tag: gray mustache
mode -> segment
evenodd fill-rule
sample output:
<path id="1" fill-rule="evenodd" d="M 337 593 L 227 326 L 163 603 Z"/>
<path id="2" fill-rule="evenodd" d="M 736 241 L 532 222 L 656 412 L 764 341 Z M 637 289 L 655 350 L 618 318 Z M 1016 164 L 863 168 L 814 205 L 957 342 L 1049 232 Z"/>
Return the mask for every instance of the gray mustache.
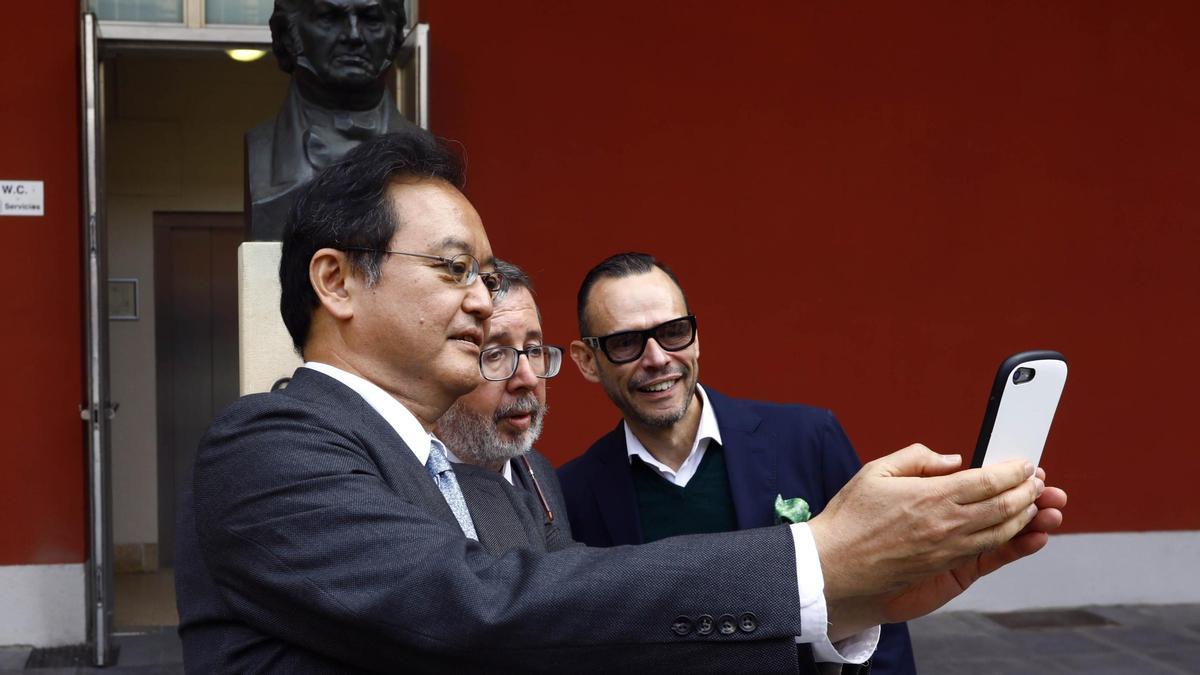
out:
<path id="1" fill-rule="evenodd" d="M 494 421 L 498 421 L 504 417 L 514 414 L 520 414 L 527 413 L 536 415 L 544 410 L 533 395 L 529 395 L 505 405 L 498 407 L 494 414 Z"/>

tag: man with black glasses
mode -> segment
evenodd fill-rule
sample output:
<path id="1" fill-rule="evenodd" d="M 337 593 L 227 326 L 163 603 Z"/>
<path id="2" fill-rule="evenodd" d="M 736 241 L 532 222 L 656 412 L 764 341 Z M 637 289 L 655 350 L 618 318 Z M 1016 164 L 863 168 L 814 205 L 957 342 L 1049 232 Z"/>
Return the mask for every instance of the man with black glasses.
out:
<path id="1" fill-rule="evenodd" d="M 558 479 L 548 459 L 532 447 L 540 435 L 546 413 L 546 381 L 559 373 L 564 350 L 544 342 L 540 313 L 533 297 L 533 284 L 527 274 L 513 263 L 496 258 L 495 270 L 504 277 L 508 289 L 494 298 L 489 333 L 480 355 L 481 373 L 485 381 L 468 394 L 459 398 L 437 422 L 436 434 L 445 444 L 459 479 L 482 544 L 496 554 L 520 547 L 554 550 L 570 544 L 570 526 Z M 510 495 L 503 482 L 515 488 L 519 495 Z"/>
<path id="2" fill-rule="evenodd" d="M 600 384 L 624 417 L 615 429 L 596 441 L 586 453 L 559 469 L 576 540 L 592 546 L 639 544 L 678 535 L 719 532 L 768 526 L 785 519 L 796 520 L 818 513 L 861 466 L 845 433 L 830 411 L 799 405 L 780 405 L 731 398 L 698 384 L 700 347 L 696 317 L 691 315 L 683 289 L 669 268 L 649 254 L 628 253 L 611 256 L 587 273 L 577 297 L 580 339 L 571 344 L 571 356 L 586 379 Z M 898 623 L 884 626 L 872 664 L 872 673 L 916 673 L 906 624 Z M 721 624 L 720 617 L 704 617 L 705 625 Z"/>

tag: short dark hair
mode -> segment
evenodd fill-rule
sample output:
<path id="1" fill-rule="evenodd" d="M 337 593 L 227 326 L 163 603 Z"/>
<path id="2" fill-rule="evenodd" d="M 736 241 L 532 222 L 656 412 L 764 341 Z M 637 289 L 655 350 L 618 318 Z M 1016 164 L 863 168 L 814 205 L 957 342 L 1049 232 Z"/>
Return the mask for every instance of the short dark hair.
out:
<path id="1" fill-rule="evenodd" d="M 303 2 L 310 2 L 314 0 L 275 0 L 273 10 L 268 22 L 272 38 L 272 50 L 280 69 L 290 75 L 294 69 L 298 52 L 299 39 L 294 20 Z M 396 17 L 395 38 L 391 58 L 394 58 L 401 48 L 407 23 L 407 18 L 403 0 L 381 0 L 381 4 Z"/>
<path id="2" fill-rule="evenodd" d="M 687 296 L 673 271 L 663 263 L 650 254 L 635 252 L 627 252 L 613 255 L 600 262 L 587 273 L 580 287 L 577 297 L 577 319 L 581 338 L 590 336 L 590 330 L 586 318 L 587 303 L 593 286 L 603 278 L 620 278 L 647 273 L 657 268 L 666 274 L 678 288 L 683 298 L 686 310 L 688 306 Z"/>
<path id="3" fill-rule="evenodd" d="M 339 161 L 325 168 L 303 187 L 291 209 L 282 233 L 282 250 L 279 270 L 281 290 L 280 311 L 297 351 L 301 353 L 308 336 L 313 311 L 319 302 L 309 280 L 309 266 L 314 253 L 323 247 L 345 250 L 351 271 L 362 275 L 370 285 L 378 281 L 383 253 L 395 233 L 397 225 L 394 209 L 387 196 L 389 184 L 395 179 L 405 177 L 442 180 L 461 191 L 465 182 L 462 164 L 458 157 L 427 132 L 411 130 L 371 138 L 350 151 Z"/>
<path id="4" fill-rule="evenodd" d="M 494 263 L 496 271 L 502 275 L 506 282 L 506 288 L 495 295 L 493 299 L 494 302 L 499 302 L 507 292 L 519 288 L 523 288 L 530 292 L 531 296 L 534 292 L 534 287 L 531 279 L 524 270 L 514 263 L 500 258 L 495 258 Z"/>
<path id="5" fill-rule="evenodd" d="M 535 294 L 533 283 L 531 279 L 525 271 L 514 263 L 496 257 L 494 262 L 496 270 L 505 278 L 506 287 L 495 295 L 493 299 L 494 304 L 500 303 L 507 293 L 519 288 L 527 290 L 532 298 Z M 534 308 L 540 325 L 542 322 L 542 317 L 540 309 L 534 299 Z"/>

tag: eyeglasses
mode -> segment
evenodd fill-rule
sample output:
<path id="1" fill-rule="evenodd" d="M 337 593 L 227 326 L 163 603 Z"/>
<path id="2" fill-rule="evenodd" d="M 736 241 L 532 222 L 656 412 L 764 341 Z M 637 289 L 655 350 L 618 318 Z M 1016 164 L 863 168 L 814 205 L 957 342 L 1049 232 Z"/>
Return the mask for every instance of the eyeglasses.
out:
<path id="1" fill-rule="evenodd" d="M 474 283 L 477 278 L 482 280 L 490 294 L 495 295 L 507 289 L 508 285 L 503 275 L 498 272 L 480 272 L 480 264 L 478 260 L 469 254 L 459 254 L 450 258 L 439 256 L 378 249 L 371 249 L 363 247 L 347 247 L 340 250 L 402 255 L 439 261 L 445 268 L 456 285 L 463 286 L 469 286 Z"/>
<path id="2" fill-rule="evenodd" d="M 600 349 L 612 364 L 622 364 L 635 361 L 643 355 L 648 338 L 654 338 L 661 349 L 671 352 L 683 350 L 693 344 L 696 334 L 696 318 L 692 315 L 686 315 L 644 330 L 624 331 L 598 337 L 583 337 L 582 341 L 593 349 Z"/>
<path id="3" fill-rule="evenodd" d="M 506 346 L 491 347 L 480 352 L 479 362 L 481 375 L 489 381 L 503 381 L 509 379 L 516 373 L 520 355 L 525 355 L 535 375 L 543 379 L 549 379 L 558 374 L 562 363 L 563 349 L 549 345 L 534 345 L 522 350 Z"/>

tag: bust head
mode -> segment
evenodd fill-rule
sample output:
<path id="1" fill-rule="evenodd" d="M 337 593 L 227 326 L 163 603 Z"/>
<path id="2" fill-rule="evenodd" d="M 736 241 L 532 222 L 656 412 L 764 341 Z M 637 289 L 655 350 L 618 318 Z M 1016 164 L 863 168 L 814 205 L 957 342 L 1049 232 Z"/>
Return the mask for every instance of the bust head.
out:
<path id="1" fill-rule="evenodd" d="M 276 0 L 269 23 L 272 34 L 273 51 L 282 70 L 301 79 L 309 80 L 312 86 L 332 91 L 348 91 L 377 87 L 400 48 L 406 17 L 402 0 Z"/>

